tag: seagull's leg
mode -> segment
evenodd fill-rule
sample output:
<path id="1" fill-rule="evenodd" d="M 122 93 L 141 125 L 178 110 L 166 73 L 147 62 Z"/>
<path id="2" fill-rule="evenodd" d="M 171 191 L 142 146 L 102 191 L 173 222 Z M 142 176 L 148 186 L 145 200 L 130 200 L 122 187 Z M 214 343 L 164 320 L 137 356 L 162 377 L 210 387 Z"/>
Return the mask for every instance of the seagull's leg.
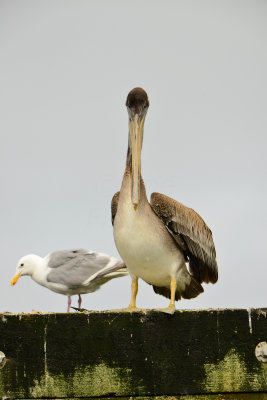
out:
<path id="1" fill-rule="evenodd" d="M 78 308 L 81 308 L 82 299 L 79 293 L 78 298 Z"/>
<path id="2" fill-rule="evenodd" d="M 71 296 L 68 296 L 68 305 L 67 312 L 70 312 L 71 300 Z"/>
<path id="3" fill-rule="evenodd" d="M 155 310 L 158 311 L 159 311 L 170 314 L 174 314 L 175 310 L 175 294 L 177 286 L 176 278 L 172 278 L 171 281 L 170 285 L 171 297 L 170 303 L 168 307 L 167 308 L 157 309 Z"/>

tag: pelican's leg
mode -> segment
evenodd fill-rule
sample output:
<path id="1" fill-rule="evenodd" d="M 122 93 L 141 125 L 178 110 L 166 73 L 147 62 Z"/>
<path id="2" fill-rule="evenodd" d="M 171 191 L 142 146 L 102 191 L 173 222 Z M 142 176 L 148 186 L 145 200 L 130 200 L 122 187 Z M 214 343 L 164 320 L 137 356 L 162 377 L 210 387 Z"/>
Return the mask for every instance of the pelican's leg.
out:
<path id="1" fill-rule="evenodd" d="M 68 296 L 68 303 L 67 312 L 70 312 L 71 300 L 71 296 Z"/>
<path id="2" fill-rule="evenodd" d="M 78 296 L 78 308 L 81 308 L 82 299 L 80 293 Z"/>
<path id="3" fill-rule="evenodd" d="M 171 294 L 171 298 L 170 303 L 168 309 L 169 309 L 171 314 L 173 314 L 175 311 L 175 295 L 177 286 L 176 279 L 177 278 L 173 278 L 172 277 L 170 286 Z"/>
<path id="4" fill-rule="evenodd" d="M 131 293 L 131 298 L 130 303 L 128 308 L 124 309 L 123 310 L 123 311 L 128 312 L 140 311 L 142 309 L 137 308 L 136 305 L 136 298 L 138 290 L 138 278 L 133 278 L 132 276 Z"/>
<path id="5" fill-rule="evenodd" d="M 155 310 L 163 312 L 170 314 L 174 314 L 175 310 L 175 294 L 177 285 L 176 280 L 176 278 L 172 278 L 171 281 L 170 285 L 171 297 L 170 303 L 168 307 L 167 308 L 157 309 Z"/>
<path id="6" fill-rule="evenodd" d="M 129 308 L 132 309 L 136 309 L 136 298 L 138 291 L 138 278 L 132 278 L 131 293 L 131 298 Z"/>

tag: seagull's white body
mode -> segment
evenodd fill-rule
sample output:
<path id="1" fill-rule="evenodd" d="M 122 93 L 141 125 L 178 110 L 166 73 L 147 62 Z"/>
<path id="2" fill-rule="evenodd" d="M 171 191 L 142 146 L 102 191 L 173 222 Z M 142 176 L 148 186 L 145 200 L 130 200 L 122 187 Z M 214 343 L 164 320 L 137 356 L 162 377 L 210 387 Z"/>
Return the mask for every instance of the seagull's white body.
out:
<path id="1" fill-rule="evenodd" d="M 16 269 L 16 273 L 11 283 L 14 285 L 19 277 L 25 275 L 29 275 L 37 283 L 57 293 L 63 294 L 68 296 L 68 312 L 70 307 L 71 301 L 70 296 L 75 295 L 79 295 L 79 307 L 81 304 L 80 294 L 92 293 L 97 290 L 106 282 L 114 278 L 127 275 L 127 271 L 125 265 L 119 260 L 103 253 L 97 253 L 92 251 L 80 250 L 65 250 L 48 254 L 45 258 L 32 254 L 25 256 L 20 259 Z"/>

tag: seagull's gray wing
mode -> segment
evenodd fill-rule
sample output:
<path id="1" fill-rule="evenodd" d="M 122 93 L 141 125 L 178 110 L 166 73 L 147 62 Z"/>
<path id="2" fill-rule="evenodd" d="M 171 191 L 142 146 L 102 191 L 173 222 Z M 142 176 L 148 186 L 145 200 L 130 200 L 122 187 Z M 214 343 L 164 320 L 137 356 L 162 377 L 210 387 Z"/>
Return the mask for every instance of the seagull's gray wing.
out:
<path id="1" fill-rule="evenodd" d="M 79 287 L 86 285 L 99 274 L 103 273 L 103 269 L 109 269 L 113 266 L 115 268 L 120 269 L 123 265 L 120 261 L 101 253 L 92 252 L 82 249 L 72 250 L 58 251 L 50 254 L 48 262 L 48 265 L 51 269 L 47 276 L 47 281 L 50 282 L 62 284 L 73 290 Z"/>
<path id="2" fill-rule="evenodd" d="M 115 278 L 122 277 L 128 275 L 128 271 L 126 265 L 121 261 L 117 260 L 113 258 L 113 261 L 96 273 L 89 278 L 83 283 L 83 287 L 85 287 L 93 283 L 94 286 L 99 287 L 110 280 Z"/>
<path id="3" fill-rule="evenodd" d="M 55 268 L 62 267 L 63 265 L 68 263 L 69 261 L 81 256 L 82 255 L 84 255 L 92 253 L 93 258 L 94 257 L 93 255 L 94 253 L 84 249 L 75 249 L 71 250 L 67 250 L 57 251 L 50 254 L 49 254 L 48 258 L 49 256 L 48 266 L 51 268 Z"/>

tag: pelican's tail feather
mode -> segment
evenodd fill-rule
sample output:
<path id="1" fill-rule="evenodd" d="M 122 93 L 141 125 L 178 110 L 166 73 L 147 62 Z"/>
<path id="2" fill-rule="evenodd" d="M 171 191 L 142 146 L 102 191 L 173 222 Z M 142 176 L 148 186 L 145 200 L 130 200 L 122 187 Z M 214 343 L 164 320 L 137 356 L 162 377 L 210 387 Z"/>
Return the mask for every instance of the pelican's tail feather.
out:
<path id="1" fill-rule="evenodd" d="M 192 276 L 191 275 L 191 280 L 189 285 L 186 285 L 185 289 L 181 294 L 183 298 L 188 299 L 194 298 L 198 296 L 200 293 L 204 292 L 204 290 L 201 284 Z"/>

